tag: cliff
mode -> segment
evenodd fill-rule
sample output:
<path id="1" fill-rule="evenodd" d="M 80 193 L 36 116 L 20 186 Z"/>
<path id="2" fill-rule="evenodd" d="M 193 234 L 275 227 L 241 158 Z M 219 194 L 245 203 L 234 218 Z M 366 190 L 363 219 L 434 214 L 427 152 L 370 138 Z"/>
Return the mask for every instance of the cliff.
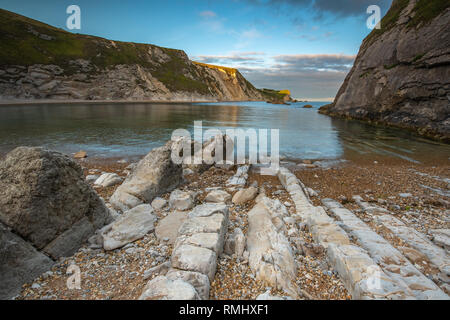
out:
<path id="1" fill-rule="evenodd" d="M 89 100 L 139 100 L 170 101 L 263 100 L 262 94 L 235 69 L 231 72 L 226 68 L 220 69 L 192 62 L 183 51 L 145 44 L 114 41 L 92 36 L 69 33 L 62 30 L 5 10 L 0 9 L 0 100 L 26 99 Z"/>
<path id="2" fill-rule="evenodd" d="M 429 137 L 450 142 L 450 2 L 446 0 L 394 0 L 389 11 L 382 20 L 380 30 L 374 29 L 363 42 L 352 69 L 347 76 L 333 103 L 320 109 L 321 113 L 409 129 Z"/>

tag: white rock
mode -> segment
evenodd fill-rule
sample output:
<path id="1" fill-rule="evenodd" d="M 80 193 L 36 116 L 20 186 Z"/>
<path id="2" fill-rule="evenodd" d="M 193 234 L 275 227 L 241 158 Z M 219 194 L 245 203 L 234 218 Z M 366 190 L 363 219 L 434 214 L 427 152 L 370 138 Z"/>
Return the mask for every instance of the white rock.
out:
<path id="1" fill-rule="evenodd" d="M 211 282 L 214 278 L 216 267 L 216 262 L 217 256 L 215 252 L 211 250 L 191 245 L 181 245 L 174 250 L 171 259 L 172 263 L 172 267 L 183 270 L 188 271 L 192 271 L 199 272 L 208 276 Z"/>
<path id="2" fill-rule="evenodd" d="M 156 219 L 151 206 L 147 204 L 142 204 L 126 212 L 122 215 L 114 222 L 108 226 L 102 235 L 103 237 L 103 245 L 105 250 L 112 250 L 124 246 L 124 245 L 144 237 L 146 234 L 154 229 L 154 223 Z"/>
<path id="3" fill-rule="evenodd" d="M 212 250 L 218 255 L 220 255 L 222 251 L 223 247 L 223 240 L 218 233 L 197 233 L 190 236 L 181 236 L 177 239 L 175 244 L 175 248 L 184 244 L 194 245 L 200 247 Z"/>
<path id="4" fill-rule="evenodd" d="M 148 282 L 144 288 L 143 292 L 139 298 L 139 300 L 199 300 L 198 294 L 194 287 L 190 284 L 180 279 L 171 280 L 164 276 L 159 276 Z"/>
<path id="5" fill-rule="evenodd" d="M 264 293 L 259 295 L 256 299 L 257 300 L 266 300 L 264 301 L 273 300 L 291 300 L 293 299 L 289 297 L 273 296 L 271 294 L 269 289 L 268 291 Z"/>
<path id="6" fill-rule="evenodd" d="M 249 265 L 257 279 L 286 292 L 295 298 L 299 295 L 295 284 L 296 272 L 296 266 L 293 254 L 289 243 L 285 236 L 280 232 L 278 232 L 278 228 L 273 222 L 274 217 L 278 218 L 284 215 L 286 208 L 280 203 L 265 197 L 248 213 L 249 228 L 248 230 L 247 249 L 249 253 Z M 281 219 L 281 224 L 284 224 Z"/>
<path id="7" fill-rule="evenodd" d="M 86 178 L 86 182 L 90 183 L 94 183 L 99 177 L 98 175 L 94 175 L 90 174 L 91 175 L 87 175 Z"/>
<path id="8" fill-rule="evenodd" d="M 229 211 L 227 205 L 223 203 L 207 203 L 200 205 L 196 206 L 193 210 L 189 212 L 189 217 L 207 217 L 217 213 L 223 214 L 224 216 L 228 216 Z"/>
<path id="9" fill-rule="evenodd" d="M 430 230 L 430 232 L 433 236 L 433 241 L 438 245 L 442 247 L 448 251 L 450 251 L 450 229 L 432 229 L 434 230 Z"/>
<path id="10" fill-rule="evenodd" d="M 205 200 L 206 202 L 219 203 L 224 203 L 229 201 L 230 199 L 231 201 L 231 195 L 225 191 L 221 190 L 213 190 L 215 191 L 211 191 L 206 197 Z"/>
<path id="11" fill-rule="evenodd" d="M 122 178 L 118 175 L 115 173 L 104 173 L 93 183 L 96 185 L 98 185 L 103 187 L 107 187 L 112 186 L 118 184 L 122 182 Z"/>
<path id="12" fill-rule="evenodd" d="M 160 210 L 164 208 L 167 204 L 167 200 L 164 199 L 160 197 L 158 197 L 154 199 L 151 204 L 154 210 Z"/>
<path id="13" fill-rule="evenodd" d="M 203 300 L 209 300 L 210 284 L 209 278 L 205 275 L 201 273 L 197 272 L 180 270 L 175 269 L 171 269 L 166 275 L 167 278 L 171 280 L 179 279 L 184 281 L 192 285 L 196 290 L 199 296 Z"/>
<path id="14" fill-rule="evenodd" d="M 194 217 L 189 219 L 182 224 L 178 231 L 178 235 L 191 235 L 197 233 L 219 233 L 221 236 L 225 234 L 226 224 L 226 218 L 221 214 L 216 214 L 206 217 Z"/>
<path id="15" fill-rule="evenodd" d="M 194 207 L 195 197 L 196 197 L 195 193 L 191 192 L 182 191 L 178 189 L 176 189 L 170 194 L 169 203 L 170 207 L 179 210 L 188 210 L 193 208 Z"/>
<path id="16" fill-rule="evenodd" d="M 254 187 L 249 187 L 249 188 L 238 191 L 233 197 L 232 202 L 235 204 L 242 204 L 249 201 L 254 200 L 258 193 L 258 189 Z"/>

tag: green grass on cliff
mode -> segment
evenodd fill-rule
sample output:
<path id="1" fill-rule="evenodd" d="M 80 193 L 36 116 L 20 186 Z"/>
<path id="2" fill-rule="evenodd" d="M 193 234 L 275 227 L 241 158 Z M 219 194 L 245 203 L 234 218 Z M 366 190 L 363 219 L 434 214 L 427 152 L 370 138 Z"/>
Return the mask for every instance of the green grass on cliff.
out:
<path id="1" fill-rule="evenodd" d="M 413 9 L 414 17 L 408 22 L 407 27 L 412 28 L 425 25 L 440 14 L 450 6 L 450 0 L 419 0 Z M 381 21 L 381 29 L 374 29 L 366 38 L 364 42 L 370 44 L 385 32 L 390 30 L 396 25 L 401 13 L 409 4 L 410 0 L 394 0 L 389 10 Z"/>
<path id="2" fill-rule="evenodd" d="M 138 63 L 144 66 L 150 66 L 144 55 L 148 47 L 144 44 L 129 43 L 114 41 L 115 47 L 110 40 L 97 37 L 70 33 L 35 20 L 24 17 L 17 14 L 0 9 L 0 65 L 21 65 L 28 66 L 34 64 L 57 64 L 63 66 L 67 66 L 70 60 L 81 59 L 91 60 L 94 64 L 100 68 L 118 64 L 127 64 Z M 50 41 L 41 37 L 51 37 Z"/>
<path id="3" fill-rule="evenodd" d="M 262 94 L 264 98 L 270 101 L 279 102 L 283 102 L 283 100 L 286 95 L 287 94 L 283 94 L 276 90 L 269 89 L 263 88 L 265 89 L 259 89 L 260 93 Z"/>

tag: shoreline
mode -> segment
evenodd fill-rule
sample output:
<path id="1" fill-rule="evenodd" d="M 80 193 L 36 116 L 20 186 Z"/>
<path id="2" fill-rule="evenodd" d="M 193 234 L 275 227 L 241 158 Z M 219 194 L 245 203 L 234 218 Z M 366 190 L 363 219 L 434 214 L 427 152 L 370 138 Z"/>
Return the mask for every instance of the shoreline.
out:
<path id="1" fill-rule="evenodd" d="M 142 103 L 165 104 L 180 104 L 203 103 L 218 103 L 225 102 L 223 103 L 238 102 L 263 102 L 266 100 L 183 100 L 166 100 L 102 100 L 57 100 L 49 99 L 47 100 L 44 99 L 40 100 L 6 100 L 0 101 L 0 106 L 29 105 L 52 104 L 117 104 L 137 104 Z"/>
<path id="2" fill-rule="evenodd" d="M 436 167 L 418 165 L 399 159 L 395 161 L 358 163 L 350 162 L 331 168 L 305 168 L 291 171 L 305 184 L 314 205 L 319 206 L 324 198 L 333 198 L 350 210 L 397 249 L 408 253 L 412 250 L 407 244 L 387 229 L 378 228 L 375 220 L 358 208 L 351 196 L 360 195 L 369 202 L 388 210 L 398 219 L 419 232 L 428 235 L 435 229 L 450 228 L 450 221 L 447 215 L 450 204 L 447 197 L 434 194 L 431 189 L 420 188 L 421 183 L 432 188 L 449 189 L 450 166 Z M 145 253 L 160 250 L 161 246 L 169 247 L 164 259 L 169 259 L 173 246 L 157 239 L 154 233 L 149 233 L 145 237 L 126 246 L 112 251 L 90 248 L 87 243 L 74 255 L 61 260 L 53 267 L 50 275 L 42 276 L 24 285 L 18 300 L 53 299 L 93 300 L 106 299 L 117 300 L 138 298 L 147 282 L 159 274 L 146 278 L 146 271 L 159 264 Z M 296 281 L 301 287 L 304 296 L 298 299 L 323 300 L 350 300 L 351 296 L 338 274 L 328 261 L 324 250 L 313 238 L 309 230 L 299 228 L 298 235 L 301 246 L 294 250 L 297 264 Z M 252 299 L 267 291 L 268 285 L 254 278 L 248 265 L 226 255 L 218 257 L 218 267 L 209 294 L 209 300 Z M 208 188 L 225 188 L 225 181 L 234 174 L 236 168 L 227 170 L 213 167 L 200 174 L 186 175 L 179 189 L 200 192 L 197 201 L 204 203 Z M 286 205 L 291 214 L 295 212 L 292 200 L 286 192 L 277 177 L 261 176 L 256 170 L 249 170 L 247 185 L 258 185 L 269 198 L 277 199 Z M 103 171 L 116 173 L 126 179 L 128 162 L 104 162 L 92 158 L 88 160 L 76 160 L 83 168 L 84 175 L 99 174 Z M 247 213 L 256 203 L 254 199 L 240 206 L 232 206 L 227 234 L 231 234 L 237 225 L 247 234 L 249 225 Z M 80 265 L 84 274 L 89 275 L 89 281 L 83 282 L 83 290 L 69 290 L 66 286 L 66 268 L 73 263 Z M 422 257 L 415 262 L 415 267 L 435 282 L 441 284 L 435 270 L 430 267 L 428 260 Z M 118 186 L 105 187 L 93 186 L 96 191 L 107 203 Z M 159 220 L 164 220 L 171 210 L 165 209 L 156 211 Z M 271 287 L 271 295 L 282 296 L 286 294 Z M 160 196 L 167 201 L 171 193 Z M 127 265 L 122 270 L 117 265 Z M 444 284 L 441 289 L 448 291 Z"/>

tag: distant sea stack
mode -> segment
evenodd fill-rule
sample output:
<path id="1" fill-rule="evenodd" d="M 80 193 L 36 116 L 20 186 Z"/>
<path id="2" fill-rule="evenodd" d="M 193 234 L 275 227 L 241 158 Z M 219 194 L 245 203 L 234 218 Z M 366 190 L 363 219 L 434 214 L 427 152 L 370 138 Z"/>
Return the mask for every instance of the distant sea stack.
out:
<path id="1" fill-rule="evenodd" d="M 321 113 L 330 115 L 362 120 L 409 129 L 432 138 L 450 142 L 450 2 L 446 0 L 394 0 L 389 11 L 381 22 L 381 30 L 374 29 L 363 42 L 353 67 L 347 76 L 333 103 L 320 108 Z"/>
<path id="2" fill-rule="evenodd" d="M 155 45 L 114 41 L 92 36 L 69 33 L 65 31 L 5 10 L 0 9 L 0 100 L 28 99 L 83 100 L 140 100 L 163 101 L 222 101 L 265 100 L 264 94 L 249 82 L 235 69 L 202 64 L 191 62 L 184 51 L 160 47 Z"/>

